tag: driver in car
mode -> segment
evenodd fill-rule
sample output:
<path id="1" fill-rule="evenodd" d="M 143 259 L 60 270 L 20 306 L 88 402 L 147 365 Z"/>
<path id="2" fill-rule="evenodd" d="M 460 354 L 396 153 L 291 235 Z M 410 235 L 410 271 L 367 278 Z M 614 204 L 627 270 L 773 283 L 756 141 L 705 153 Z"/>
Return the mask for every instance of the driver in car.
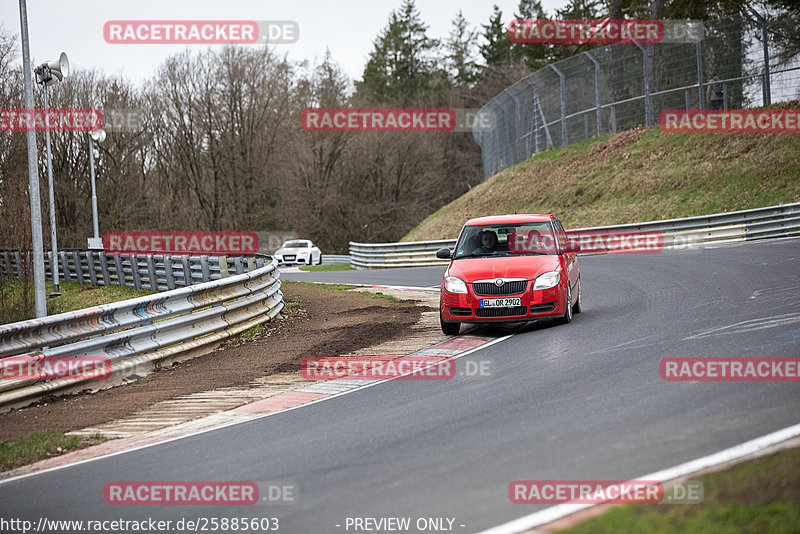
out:
<path id="1" fill-rule="evenodd" d="M 484 230 L 481 235 L 481 242 L 482 246 L 471 253 L 474 254 L 493 254 L 496 250 L 498 242 L 498 238 L 495 232 L 490 230 Z"/>

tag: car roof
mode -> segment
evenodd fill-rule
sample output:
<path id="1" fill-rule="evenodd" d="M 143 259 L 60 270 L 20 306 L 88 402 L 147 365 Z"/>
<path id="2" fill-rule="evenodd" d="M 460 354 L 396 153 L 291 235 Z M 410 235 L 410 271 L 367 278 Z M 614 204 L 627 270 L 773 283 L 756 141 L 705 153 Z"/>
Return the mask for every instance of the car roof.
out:
<path id="1" fill-rule="evenodd" d="M 511 215 L 488 216 L 470 219 L 465 224 L 465 226 L 486 225 L 496 225 L 517 223 L 538 222 L 548 222 L 557 218 L 552 214 L 515 214 Z"/>

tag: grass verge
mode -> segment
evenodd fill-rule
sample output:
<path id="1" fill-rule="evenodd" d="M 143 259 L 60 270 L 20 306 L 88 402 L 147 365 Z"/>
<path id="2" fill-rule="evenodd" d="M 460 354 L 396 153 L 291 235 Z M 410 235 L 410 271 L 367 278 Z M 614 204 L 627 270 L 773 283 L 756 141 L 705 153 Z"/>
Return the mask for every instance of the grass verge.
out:
<path id="1" fill-rule="evenodd" d="M 704 533 L 800 533 L 800 448 L 793 448 L 735 465 L 725 470 L 697 477 L 704 487 L 704 498 L 700 504 L 667 505 L 663 504 L 631 504 L 612 508 L 602 515 L 589 519 L 563 531 L 571 534 L 652 533 L 664 534 L 681 532 Z"/>
<path id="2" fill-rule="evenodd" d="M 131 287 L 114 285 L 104 286 L 81 285 L 77 282 L 61 282 L 60 287 L 61 296 L 46 299 L 48 315 L 52 315 L 152 294 L 152 291 L 142 289 L 137 291 Z M 15 322 L 33 318 L 35 314 L 33 308 L 33 281 L 26 282 L 15 279 L 1 279 L 0 284 L 0 324 Z M 53 294 L 53 282 L 46 282 L 46 295 Z"/>
<path id="3" fill-rule="evenodd" d="M 318 265 L 308 265 L 299 267 L 300 270 L 305 271 L 335 271 L 356 270 L 348 263 L 343 263 L 337 263 Z"/>
<path id="4" fill-rule="evenodd" d="M 15 441 L 0 443 L 0 471 L 5 471 L 17 467 L 100 443 L 109 439 L 101 434 L 97 433 L 87 437 L 63 434 L 58 432 L 35 432 L 22 439 Z"/>
<path id="5" fill-rule="evenodd" d="M 339 292 L 347 291 L 351 289 L 355 289 L 357 286 L 350 285 L 344 284 L 329 284 L 309 282 L 295 281 L 290 281 L 282 281 L 282 284 L 296 284 L 301 285 L 314 286 L 322 288 L 330 291 Z"/>

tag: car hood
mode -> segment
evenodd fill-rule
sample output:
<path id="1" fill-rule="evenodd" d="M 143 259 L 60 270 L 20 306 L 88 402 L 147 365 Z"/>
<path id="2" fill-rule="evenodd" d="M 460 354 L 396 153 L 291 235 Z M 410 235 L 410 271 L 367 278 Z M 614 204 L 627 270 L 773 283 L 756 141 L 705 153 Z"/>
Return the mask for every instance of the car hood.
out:
<path id="1" fill-rule="evenodd" d="M 531 281 L 545 272 L 557 270 L 560 264 L 558 255 L 530 255 L 528 256 L 510 256 L 477 258 L 466 258 L 454 260 L 451 264 L 446 275 L 458 277 L 468 282 L 476 280 L 499 278 L 523 278 Z"/>
<path id="2" fill-rule="evenodd" d="M 283 248 L 276 251 L 276 253 L 285 254 L 296 254 L 304 252 L 310 252 L 312 248 L 308 248 L 304 247 L 305 248 Z"/>

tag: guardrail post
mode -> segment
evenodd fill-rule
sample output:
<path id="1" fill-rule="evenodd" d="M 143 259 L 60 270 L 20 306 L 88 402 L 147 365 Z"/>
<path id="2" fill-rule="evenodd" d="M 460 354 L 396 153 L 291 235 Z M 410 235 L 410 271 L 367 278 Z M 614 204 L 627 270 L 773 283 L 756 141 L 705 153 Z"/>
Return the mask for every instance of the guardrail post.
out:
<path id="1" fill-rule="evenodd" d="M 109 274 L 107 259 L 105 252 L 101 251 L 98 255 L 100 262 L 100 266 L 103 279 L 103 284 L 106 288 L 111 284 Z"/>
<path id="2" fill-rule="evenodd" d="M 113 258 L 114 263 L 117 277 L 117 284 L 120 286 L 126 286 L 127 284 L 126 278 L 122 262 L 122 259 L 120 255 L 114 255 Z"/>
<path id="3" fill-rule="evenodd" d="M 176 285 L 175 285 L 173 268 L 172 263 L 172 259 L 170 255 L 164 255 L 163 258 L 167 288 L 170 290 L 175 289 Z"/>
<path id="4" fill-rule="evenodd" d="M 229 276 L 228 267 L 227 256 L 218 256 L 218 260 L 220 272 L 220 278 L 226 278 Z"/>
<path id="5" fill-rule="evenodd" d="M 200 260 L 202 276 L 201 282 L 211 281 L 209 264 L 208 260 L 208 256 L 200 255 Z M 226 267 L 227 270 L 227 264 Z"/>
<path id="6" fill-rule="evenodd" d="M 4 251 L 3 254 L 4 262 L 4 266 L 5 276 L 11 276 L 12 274 L 10 262 L 10 254 L 6 251 Z"/>
<path id="7" fill-rule="evenodd" d="M 19 252 L 15 252 L 15 256 L 17 273 L 17 278 L 22 281 L 22 270 L 21 265 L 22 265 L 21 261 L 21 257 Z"/>
<path id="8" fill-rule="evenodd" d="M 141 290 L 141 283 L 139 270 L 138 259 L 136 255 L 128 255 L 131 264 L 131 268 L 133 281 L 133 286 L 136 291 Z"/>
<path id="9" fill-rule="evenodd" d="M 63 270 L 63 278 L 65 282 L 71 282 L 72 278 L 68 265 L 68 259 L 65 251 L 59 251 L 60 260 L 59 264 Z"/>
<path id="10" fill-rule="evenodd" d="M 51 258 L 52 260 L 52 251 L 46 251 L 45 250 L 43 259 L 44 261 L 44 266 L 46 278 L 47 280 L 47 272 L 50 271 L 52 263 Z"/>
<path id="11" fill-rule="evenodd" d="M 153 255 L 145 255 L 146 261 L 146 265 L 148 274 L 149 284 L 150 288 L 155 292 L 159 291 L 158 282 L 155 270 L 154 260 Z"/>
<path id="12" fill-rule="evenodd" d="M 189 257 L 185 255 L 181 255 L 181 261 L 184 278 L 184 287 L 187 287 L 193 284 L 191 266 L 190 267 Z"/>
<path id="13" fill-rule="evenodd" d="M 94 262 L 91 251 L 87 251 L 86 254 L 87 263 L 88 271 L 89 276 L 91 285 L 97 286 L 97 279 Z"/>
<path id="14" fill-rule="evenodd" d="M 73 251 L 72 256 L 74 263 L 76 271 L 76 278 L 79 284 L 83 285 L 85 281 L 81 262 L 80 255 L 77 251 Z"/>
<path id="15" fill-rule="evenodd" d="M 242 257 L 237 256 L 235 257 L 234 258 L 234 263 L 235 269 L 237 274 L 243 274 L 245 271 L 242 261 Z"/>
<path id="16" fill-rule="evenodd" d="M 247 261 L 248 271 L 252 271 L 256 269 L 257 268 L 255 259 L 251 256 L 250 255 L 247 259 Z"/>

